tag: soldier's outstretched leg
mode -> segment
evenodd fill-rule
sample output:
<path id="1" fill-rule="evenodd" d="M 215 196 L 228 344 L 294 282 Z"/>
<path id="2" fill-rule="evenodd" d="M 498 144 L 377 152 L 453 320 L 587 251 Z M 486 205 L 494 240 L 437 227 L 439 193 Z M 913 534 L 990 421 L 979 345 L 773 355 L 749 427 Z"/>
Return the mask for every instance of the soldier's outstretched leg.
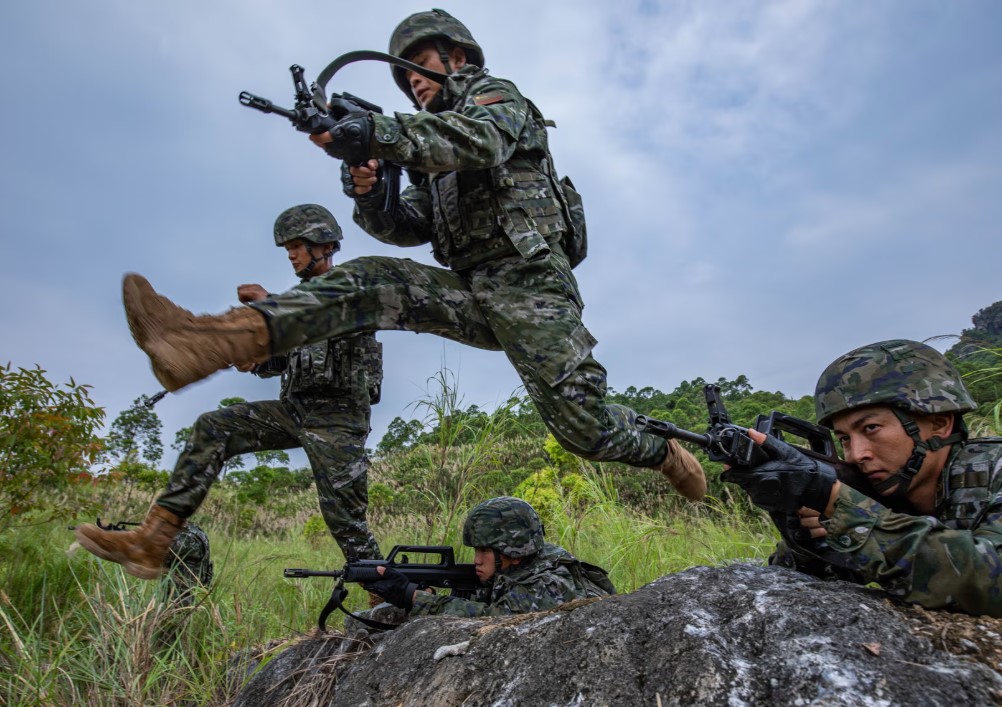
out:
<path id="1" fill-rule="evenodd" d="M 135 274 L 127 274 L 123 282 L 123 300 L 130 329 L 137 344 L 149 355 L 155 376 L 167 390 L 174 391 L 234 364 L 261 363 L 270 356 L 268 332 L 263 315 L 248 307 L 240 307 L 218 316 L 195 316 L 156 293 L 145 279 Z"/>
<path id="2" fill-rule="evenodd" d="M 138 274 L 127 275 L 123 284 L 123 298 L 130 328 L 138 345 L 150 357 L 154 372 L 166 389 L 174 391 L 233 364 L 256 363 L 304 344 L 363 331 L 400 330 L 431 333 L 480 348 L 498 351 L 500 347 L 478 307 L 466 278 L 453 272 L 404 259 L 372 256 L 349 261 L 284 293 L 217 316 L 193 315 L 159 294 Z"/>
<path id="3" fill-rule="evenodd" d="M 628 407 L 607 403 L 606 371 L 590 353 L 596 342 L 581 320 L 582 306 L 577 284 L 565 256 L 556 250 L 548 257 L 532 261 L 504 260 L 475 269 L 470 284 L 486 317 L 551 433 L 565 449 L 593 461 L 616 461 L 660 470 L 679 493 L 691 500 L 702 500 L 706 490 L 705 474 L 696 458 L 675 442 L 668 444 L 662 438 L 636 431 L 636 413 Z"/>

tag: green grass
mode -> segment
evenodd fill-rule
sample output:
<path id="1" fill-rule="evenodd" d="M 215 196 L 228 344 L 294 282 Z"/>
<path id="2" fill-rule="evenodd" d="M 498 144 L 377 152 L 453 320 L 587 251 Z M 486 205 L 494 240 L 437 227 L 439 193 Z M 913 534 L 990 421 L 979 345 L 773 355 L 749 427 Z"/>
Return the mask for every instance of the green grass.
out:
<path id="1" fill-rule="evenodd" d="M 126 576 L 117 565 L 97 560 L 84 551 L 66 555 L 73 538 L 64 523 L 52 523 L 5 534 L 0 543 L 0 705 L 222 705 L 232 698 L 247 675 L 242 671 L 226 674 L 235 656 L 274 655 L 283 641 L 312 630 L 333 586 L 328 579 L 288 580 L 282 577 L 283 567 L 339 568 L 344 560 L 332 539 L 311 540 L 301 533 L 317 502 L 312 490 L 280 500 L 285 514 L 280 521 L 275 508 L 234 508 L 231 489 L 219 485 L 195 519 L 209 533 L 216 572 L 212 588 L 197 591 L 191 607 L 166 606 L 155 583 Z M 749 516 L 715 500 L 653 518 L 618 503 L 610 479 L 592 473 L 573 495 L 561 495 L 559 510 L 548 519 L 547 536 L 583 559 L 607 568 L 619 591 L 628 592 L 663 575 L 697 565 L 746 560 L 763 561 L 775 544 L 775 535 L 765 516 Z M 457 548 L 460 561 L 471 561 L 472 552 L 461 545 L 461 521 L 472 502 L 455 509 L 455 498 L 440 499 L 442 510 L 459 514 L 448 526 L 437 515 L 379 512 L 372 527 L 385 552 L 394 544 L 448 544 Z M 149 500 L 132 492 L 128 503 L 118 502 L 113 489 L 103 488 L 105 519 L 139 519 Z M 347 603 L 352 610 L 365 609 L 368 595 L 359 587 L 353 587 Z M 339 627 L 343 618 L 339 613 L 328 620 L 331 627 Z"/>

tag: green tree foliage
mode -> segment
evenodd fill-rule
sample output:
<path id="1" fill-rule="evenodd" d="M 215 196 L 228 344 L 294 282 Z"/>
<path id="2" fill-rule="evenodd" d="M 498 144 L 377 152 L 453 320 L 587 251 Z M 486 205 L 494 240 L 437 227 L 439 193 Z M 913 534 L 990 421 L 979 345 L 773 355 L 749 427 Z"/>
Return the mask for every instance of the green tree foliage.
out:
<path id="1" fill-rule="evenodd" d="M 113 465 L 124 461 L 141 462 L 152 468 L 156 467 L 162 459 L 163 447 L 161 439 L 162 423 L 155 411 L 147 405 L 148 396 L 142 395 L 134 401 L 132 406 L 119 414 L 111 425 L 109 433 L 105 439 L 105 459 Z"/>
<path id="2" fill-rule="evenodd" d="M 57 493 L 74 483 L 91 478 L 88 470 L 102 452 L 102 443 L 96 434 L 104 418 L 104 409 L 95 406 L 90 397 L 90 386 L 78 384 L 72 379 L 62 387 L 49 381 L 44 370 L 37 366 L 33 369 L 13 368 L 10 363 L 0 368 L 0 530 L 65 512 Z"/>
<path id="3" fill-rule="evenodd" d="M 389 425 L 386 433 L 376 447 L 376 455 L 382 457 L 409 448 L 416 443 L 424 430 L 424 425 L 421 421 L 412 419 L 407 422 L 397 415 Z"/>

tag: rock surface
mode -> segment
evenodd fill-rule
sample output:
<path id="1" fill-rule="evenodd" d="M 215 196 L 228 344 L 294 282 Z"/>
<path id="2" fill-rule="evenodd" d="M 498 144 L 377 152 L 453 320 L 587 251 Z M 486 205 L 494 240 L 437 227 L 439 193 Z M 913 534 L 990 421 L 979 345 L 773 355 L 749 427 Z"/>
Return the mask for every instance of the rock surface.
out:
<path id="1" fill-rule="evenodd" d="M 999 705 L 1002 676 L 984 665 L 951 655 L 910 630 L 908 618 L 885 601 L 883 593 L 842 582 L 825 582 L 788 570 L 739 564 L 720 568 L 701 567 L 664 577 L 630 594 L 572 605 L 549 613 L 480 620 L 439 617 L 418 619 L 362 643 L 337 635 L 304 639 L 277 656 L 249 681 L 234 704 L 243 707 L 284 704 L 355 705 L 753 705 Z"/>

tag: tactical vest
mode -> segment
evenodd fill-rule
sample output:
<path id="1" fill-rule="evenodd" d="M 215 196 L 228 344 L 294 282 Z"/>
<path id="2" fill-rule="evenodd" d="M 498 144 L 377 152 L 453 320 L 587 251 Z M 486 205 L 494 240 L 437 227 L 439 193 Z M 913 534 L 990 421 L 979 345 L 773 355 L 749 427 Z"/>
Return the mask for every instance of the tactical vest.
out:
<path id="1" fill-rule="evenodd" d="M 328 397 L 338 395 L 368 395 L 370 404 L 375 404 L 380 400 L 382 377 L 382 347 L 373 333 L 362 333 L 356 335 L 331 339 L 298 347 L 287 354 L 287 364 L 282 374 L 281 397 L 301 396 Z"/>
<path id="2" fill-rule="evenodd" d="M 1002 438 L 979 438 L 966 441 L 951 457 L 946 468 L 942 474 L 935 515 L 943 524 L 952 529 L 969 529 L 981 522 L 983 513 L 996 493 L 1002 480 L 995 477 L 1002 458 Z"/>
<path id="3" fill-rule="evenodd" d="M 573 268 L 586 256 L 586 241 L 583 206 L 569 179 L 558 180 L 546 140 L 546 120 L 535 105 L 528 101 L 529 114 L 513 156 L 508 162 L 490 169 L 431 174 L 430 183 L 433 213 L 433 252 L 438 262 L 455 270 L 464 270 L 498 258 L 519 254 L 526 260 L 544 254 L 556 243 L 567 253 Z M 449 81 L 446 93 L 454 98 L 450 109 L 460 112 L 469 95 L 478 88 L 486 72 L 460 74 Z"/>

